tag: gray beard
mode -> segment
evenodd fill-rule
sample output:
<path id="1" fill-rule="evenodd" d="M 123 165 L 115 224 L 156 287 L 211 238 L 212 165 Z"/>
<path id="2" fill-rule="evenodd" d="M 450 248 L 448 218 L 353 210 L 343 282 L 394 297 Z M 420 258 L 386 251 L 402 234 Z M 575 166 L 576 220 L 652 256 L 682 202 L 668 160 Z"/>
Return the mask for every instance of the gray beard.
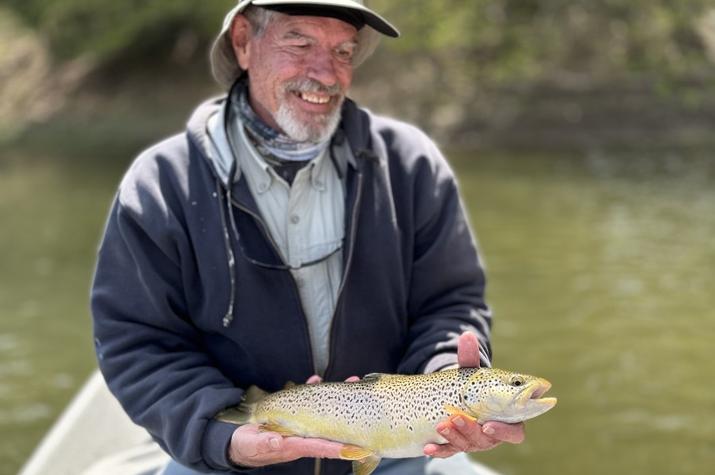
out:
<path id="1" fill-rule="evenodd" d="M 334 110 L 329 115 L 321 117 L 318 125 L 310 125 L 301 121 L 296 117 L 292 108 L 285 103 L 281 103 L 274 118 L 277 124 L 287 136 L 298 142 L 305 142 L 320 143 L 326 141 L 332 137 L 340 122 L 343 98 Z"/>

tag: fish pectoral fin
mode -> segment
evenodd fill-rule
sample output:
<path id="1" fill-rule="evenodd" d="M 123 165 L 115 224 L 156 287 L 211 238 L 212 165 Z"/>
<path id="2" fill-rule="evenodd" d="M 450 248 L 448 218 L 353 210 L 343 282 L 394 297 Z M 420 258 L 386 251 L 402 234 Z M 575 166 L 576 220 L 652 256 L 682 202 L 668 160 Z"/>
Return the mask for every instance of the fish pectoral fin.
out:
<path id="1" fill-rule="evenodd" d="M 359 461 L 373 457 L 376 455 L 371 450 L 365 449 L 361 447 L 353 445 L 344 445 L 340 452 L 340 458 L 344 460 L 348 460 Z"/>
<path id="2" fill-rule="evenodd" d="M 444 410 L 451 416 L 456 416 L 458 415 L 466 418 L 476 423 L 477 419 L 475 417 L 467 413 L 463 410 L 452 405 L 444 405 Z"/>
<path id="3" fill-rule="evenodd" d="M 375 470 L 379 463 L 381 459 L 380 457 L 374 455 L 358 460 L 354 460 L 352 463 L 352 468 L 354 475 L 369 475 Z"/>
<path id="4" fill-rule="evenodd" d="M 296 435 L 294 432 L 284 427 L 278 423 L 274 422 L 267 422 L 260 425 L 260 430 L 267 432 L 274 432 L 279 434 L 282 436 L 287 437 Z"/>

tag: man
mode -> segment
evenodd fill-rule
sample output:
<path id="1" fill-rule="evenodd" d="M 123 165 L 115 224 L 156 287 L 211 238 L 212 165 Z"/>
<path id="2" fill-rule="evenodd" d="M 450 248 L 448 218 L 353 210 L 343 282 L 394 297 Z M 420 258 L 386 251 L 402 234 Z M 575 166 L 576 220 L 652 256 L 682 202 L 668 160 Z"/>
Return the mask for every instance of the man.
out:
<path id="1" fill-rule="evenodd" d="M 455 365 L 488 365 L 490 316 L 484 300 L 484 277 L 451 171 L 434 144 L 416 128 L 371 114 L 345 98 L 355 67 L 373 51 L 380 34 L 397 37 L 397 29 L 357 0 L 243 0 L 228 14 L 211 54 L 214 76 L 228 91 L 227 97 L 207 102 L 194 111 L 186 132 L 151 147 L 138 158 L 122 182 L 110 216 L 99 256 L 92 295 L 96 348 L 100 367 L 110 388 L 134 421 L 143 426 L 174 460 L 165 474 L 240 471 L 279 474 L 349 474 L 350 464 L 339 459 L 340 442 L 281 436 L 249 424 L 238 427 L 213 419 L 220 410 L 237 404 L 250 384 L 275 391 L 289 381 L 339 380 L 372 372 L 401 373 L 431 372 Z M 492 423 L 481 425 L 456 417 L 436 427 L 449 444 L 425 446 L 425 455 L 440 458 L 523 440 L 523 426 Z M 375 473 L 425 473 L 425 459 L 387 461 Z M 461 470 L 470 470 L 462 454 Z"/>

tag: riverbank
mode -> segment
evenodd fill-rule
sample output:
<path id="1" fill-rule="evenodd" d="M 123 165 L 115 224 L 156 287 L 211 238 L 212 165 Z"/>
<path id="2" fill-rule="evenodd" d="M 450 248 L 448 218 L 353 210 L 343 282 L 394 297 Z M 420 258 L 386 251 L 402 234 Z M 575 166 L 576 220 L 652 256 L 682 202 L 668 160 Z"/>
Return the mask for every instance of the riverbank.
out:
<path id="1" fill-rule="evenodd" d="M 497 151 L 501 150 L 582 153 L 613 150 L 715 149 L 715 79 L 715 75 L 695 78 L 668 79 L 649 77 L 627 77 L 598 82 L 582 78 L 560 83 L 527 84 L 473 91 L 450 104 L 436 105 L 430 95 L 430 83 L 404 90 L 400 76 L 386 83 L 385 72 L 377 73 L 368 65 L 358 72 L 351 94 L 359 103 L 377 112 L 407 120 L 423 128 L 441 144 L 462 148 Z M 156 139 L 182 129 L 192 109 L 204 99 L 222 93 L 210 78 L 205 61 L 194 64 L 167 66 L 157 71 L 134 72 L 124 75 L 109 71 L 89 75 L 68 91 L 60 108 L 40 119 L 32 118 L 12 135 L 0 135 L 0 148 L 10 146 L 32 149 L 52 148 L 58 143 L 80 155 L 112 154 L 127 150 L 137 151 Z"/>

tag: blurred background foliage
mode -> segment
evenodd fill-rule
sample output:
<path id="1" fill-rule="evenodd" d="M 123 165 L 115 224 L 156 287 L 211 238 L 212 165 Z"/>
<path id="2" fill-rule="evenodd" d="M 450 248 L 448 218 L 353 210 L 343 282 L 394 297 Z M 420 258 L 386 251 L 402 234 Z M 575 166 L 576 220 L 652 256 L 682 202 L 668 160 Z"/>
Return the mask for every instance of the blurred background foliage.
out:
<path id="1" fill-rule="evenodd" d="M 120 2 L 108 2 L 101 0 L 5 0 L 6 5 L 45 37 L 53 53 L 58 60 L 66 60 L 89 54 L 104 66 L 116 63 L 153 61 L 160 62 L 167 60 L 166 54 L 189 35 L 204 43 L 216 32 L 216 21 L 232 2 L 228 1 L 197 2 L 189 0 L 160 0 L 148 2 L 139 0 L 128 0 Z"/>
<path id="2" fill-rule="evenodd" d="M 584 136 L 552 133 L 559 126 L 596 130 L 615 115 L 626 121 L 643 123 L 642 114 L 650 131 L 649 117 L 672 124 L 685 116 L 688 125 L 701 117 L 702 108 L 713 108 L 711 95 L 715 88 L 715 7 L 710 0 L 440 0 L 373 0 L 370 4 L 401 28 L 403 35 L 398 41 L 388 40 L 358 75 L 354 94 L 373 108 L 416 122 L 441 138 L 476 145 L 501 144 L 507 136 L 513 145 L 583 145 Z M 11 14 L 43 44 L 58 78 L 71 77 L 56 87 L 75 91 L 80 85 L 116 83 L 118 77 L 155 74 L 166 77 L 167 68 L 183 67 L 170 77 L 177 82 L 186 81 L 187 71 L 202 71 L 201 84 L 209 84 L 205 55 L 223 15 L 234 1 L 218 0 L 203 3 L 187 0 L 170 0 L 107 2 L 100 0 L 4 0 L 0 16 Z M 601 140 L 626 143 L 633 138 L 617 131 Z M 670 134 L 677 142 L 680 128 Z"/>
<path id="3" fill-rule="evenodd" d="M 705 65 L 706 48 L 697 23 L 713 4 L 708 0 L 443 0 L 373 0 L 371 4 L 397 24 L 405 36 L 392 49 L 404 54 L 425 55 L 445 66 L 454 64 L 477 81 L 497 82 L 551 77 L 566 72 L 601 76 L 626 72 L 645 72 L 681 74 L 696 71 Z M 105 64 L 146 61 L 148 50 L 153 61 L 169 60 L 173 51 L 190 40 L 204 47 L 216 32 L 217 20 L 234 2 L 230 0 L 199 2 L 188 0 L 169 0 L 109 2 L 98 0 L 4 0 L 5 4 L 45 37 L 57 59 L 68 59 L 88 54 Z"/>

